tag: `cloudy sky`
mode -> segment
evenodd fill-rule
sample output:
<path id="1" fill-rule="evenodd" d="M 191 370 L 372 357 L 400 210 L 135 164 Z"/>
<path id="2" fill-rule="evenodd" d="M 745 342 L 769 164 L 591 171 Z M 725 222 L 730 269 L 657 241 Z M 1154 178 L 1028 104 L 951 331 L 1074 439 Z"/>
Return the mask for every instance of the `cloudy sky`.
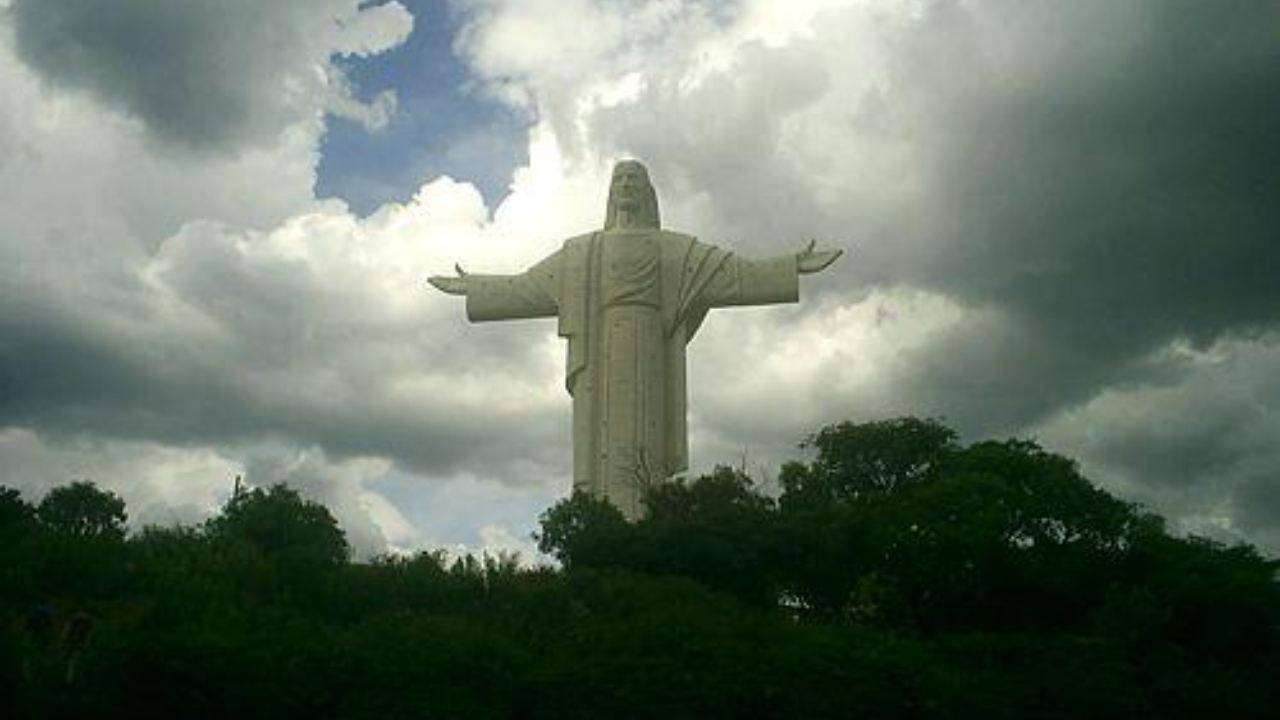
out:
<path id="1" fill-rule="evenodd" d="M 1076 458 L 1100 485 L 1167 515 L 1182 529 L 1280 549 L 1280 7 L 1275 2 L 946 0 L 389 0 L 0 0 L 0 481 L 37 499 L 50 487 L 86 476 L 127 498 L 134 525 L 196 521 L 216 511 L 238 473 L 257 486 L 285 480 L 332 507 L 361 553 L 442 546 L 525 548 L 539 512 L 570 489 L 569 400 L 562 387 L 563 349 L 552 320 L 467 325 L 460 301 L 429 290 L 425 276 L 451 270 L 518 271 L 601 221 L 613 161 L 636 156 L 650 166 L 668 226 L 753 257 L 794 251 L 811 235 L 849 251 L 832 269 L 804 280 L 800 305 L 716 311 L 690 348 L 692 469 L 732 462 L 767 479 L 804 435 L 832 421 L 942 415 L 969 440 L 1019 434 Z"/>

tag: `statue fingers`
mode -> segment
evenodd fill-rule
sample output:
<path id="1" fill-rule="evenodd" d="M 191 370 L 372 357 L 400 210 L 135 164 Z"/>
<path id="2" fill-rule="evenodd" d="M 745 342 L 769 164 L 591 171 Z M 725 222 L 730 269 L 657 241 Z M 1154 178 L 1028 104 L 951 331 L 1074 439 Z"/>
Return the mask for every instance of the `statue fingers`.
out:
<path id="1" fill-rule="evenodd" d="M 820 271 L 824 269 L 830 265 L 843 254 L 843 250 L 838 248 L 818 251 L 811 252 L 801 256 L 798 262 L 798 268 L 801 273 L 812 273 Z"/>
<path id="2" fill-rule="evenodd" d="M 465 282 L 462 278 L 442 276 L 432 276 L 428 278 L 428 282 L 442 292 L 449 294 L 460 295 L 466 293 L 466 286 Z"/>
<path id="3" fill-rule="evenodd" d="M 822 270 L 829 266 L 833 263 L 843 254 L 843 250 L 838 248 L 820 251 L 816 255 L 816 270 Z"/>

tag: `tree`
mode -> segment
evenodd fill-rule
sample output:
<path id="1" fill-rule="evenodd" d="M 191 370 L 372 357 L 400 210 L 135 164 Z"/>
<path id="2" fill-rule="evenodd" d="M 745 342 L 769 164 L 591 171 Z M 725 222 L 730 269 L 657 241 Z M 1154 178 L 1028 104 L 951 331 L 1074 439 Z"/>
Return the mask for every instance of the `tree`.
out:
<path id="1" fill-rule="evenodd" d="M 113 493 L 98 489 L 91 481 L 78 481 L 66 486 L 55 487 L 41 501 L 36 511 L 37 516 L 42 525 L 57 533 L 79 538 L 122 539 L 125 533 L 125 524 L 127 517 L 124 501 Z"/>
<path id="2" fill-rule="evenodd" d="M 678 576 L 695 580 L 706 588 L 728 593 L 749 604 L 771 607 L 777 602 L 774 586 L 776 562 L 773 500 L 756 493 L 749 477 L 728 467 L 717 467 L 712 473 L 692 480 L 679 479 L 654 485 L 644 496 L 649 513 L 636 523 L 628 523 L 611 503 L 581 493 L 559 503 L 543 515 L 540 549 L 557 557 L 569 569 L 615 567 L 646 574 Z"/>
<path id="3" fill-rule="evenodd" d="M 677 575 L 694 579 L 708 588 L 729 593 L 748 604 L 771 607 L 777 604 L 776 579 L 778 572 L 776 514 L 773 500 L 758 493 L 749 477 L 731 467 L 719 466 L 713 472 L 690 481 L 682 479 L 653 486 L 645 499 L 651 513 L 636 526 L 635 567 L 648 573 Z"/>
<path id="4" fill-rule="evenodd" d="M 115 543 L 44 529 L 17 493 L 0 489 L 0 523 L 32 521 L 36 528 L 0 549 L 0 717 L 90 717 L 104 708 L 133 717 L 201 716 L 482 717 L 568 718 L 609 716 L 961 718 L 1258 718 L 1274 716 L 1273 682 L 1280 673 L 1280 564 L 1251 548 L 1169 535 L 1160 520 L 1092 485 L 1073 462 L 1022 439 L 948 448 L 934 468 L 875 490 L 808 503 L 773 503 L 733 469 L 655 486 L 648 497 L 649 516 L 630 524 L 606 501 L 576 494 L 545 512 L 539 540 L 566 567 L 526 569 L 510 559 L 428 553 L 335 564 L 346 544 L 330 513 L 283 486 L 237 493 L 220 516 L 200 527 L 147 528 Z M 84 611 L 95 617 L 93 633 L 57 632 Z M 830 488 L 856 483 L 832 470 Z M 862 457 L 891 453 L 864 441 Z"/>
<path id="5" fill-rule="evenodd" d="M 536 535 L 539 550 L 554 556 L 567 568 L 582 566 L 616 564 L 626 555 L 625 546 L 631 530 L 621 512 L 611 502 L 576 491 L 571 497 L 560 501 L 542 514 L 540 518 L 541 532 Z"/>
<path id="6" fill-rule="evenodd" d="M 323 505 L 303 499 L 297 492 L 283 484 L 277 484 L 264 491 L 260 488 L 239 492 L 228 502 L 220 515 L 207 522 L 206 530 L 213 540 L 246 543 L 266 555 L 290 554 L 304 556 L 334 564 L 343 563 L 349 556 L 349 545 L 336 520 Z"/>
<path id="7" fill-rule="evenodd" d="M 24 500 L 16 489 L 0 486 L 0 537 L 6 537 L 10 535 L 22 535 L 29 531 L 36 523 L 35 508 Z"/>
<path id="8" fill-rule="evenodd" d="M 645 501 L 649 511 L 649 519 L 658 522 L 698 522 L 735 521 L 759 515 L 772 509 L 772 500 L 756 492 L 751 478 L 737 470 L 726 466 L 716 466 L 710 475 L 704 475 L 692 481 L 679 480 L 656 484 L 650 488 Z"/>
<path id="9" fill-rule="evenodd" d="M 782 502 L 795 507 L 854 502 L 872 495 L 891 492 L 936 477 L 946 459 L 959 449 L 956 443 L 957 433 L 937 420 L 903 417 L 894 419 L 858 424 L 847 422 L 827 426 L 807 438 L 800 446 L 816 448 L 818 456 L 812 464 L 788 463 L 779 476 L 784 489 Z"/>

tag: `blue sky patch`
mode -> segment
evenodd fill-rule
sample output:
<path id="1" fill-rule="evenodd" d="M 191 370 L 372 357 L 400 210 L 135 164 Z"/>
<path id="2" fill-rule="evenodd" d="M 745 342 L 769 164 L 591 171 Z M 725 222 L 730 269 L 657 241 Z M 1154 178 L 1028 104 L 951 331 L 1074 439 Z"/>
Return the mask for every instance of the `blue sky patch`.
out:
<path id="1" fill-rule="evenodd" d="M 414 30 L 403 45 L 369 58 L 335 58 L 351 80 L 356 96 L 366 102 L 387 88 L 396 91 L 399 104 L 387 127 L 371 133 L 358 123 L 333 116 L 327 118 L 328 129 L 321 144 L 315 191 L 319 198 L 337 197 L 345 200 L 354 212 L 364 217 L 388 201 L 406 202 L 423 183 L 443 174 L 475 184 L 491 209 L 507 192 L 513 169 L 527 162 L 527 135 L 530 119 L 468 87 L 471 77 L 466 66 L 451 50 L 461 19 L 445 0 L 399 0 L 415 16 Z"/>

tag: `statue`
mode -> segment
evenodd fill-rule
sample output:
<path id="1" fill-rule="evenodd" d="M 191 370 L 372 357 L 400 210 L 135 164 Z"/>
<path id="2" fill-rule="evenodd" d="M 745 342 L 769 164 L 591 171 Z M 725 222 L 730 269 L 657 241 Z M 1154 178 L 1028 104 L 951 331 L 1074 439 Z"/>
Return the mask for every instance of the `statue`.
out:
<path id="1" fill-rule="evenodd" d="M 465 296 L 467 317 L 472 322 L 558 316 L 558 334 L 568 340 L 566 387 L 573 400 L 573 488 L 611 501 L 630 521 L 642 517 L 644 488 L 687 469 L 685 348 L 712 307 L 798 302 L 798 275 L 822 271 L 842 254 L 842 249 L 816 250 L 813 240 L 800 252 L 757 262 L 660 227 L 657 197 L 643 164 L 625 160 L 614 167 L 604 229 L 567 239 L 559 250 L 519 275 L 487 275 L 468 273 L 456 265 L 457 276 L 432 276 L 428 281 L 444 293 Z"/>

